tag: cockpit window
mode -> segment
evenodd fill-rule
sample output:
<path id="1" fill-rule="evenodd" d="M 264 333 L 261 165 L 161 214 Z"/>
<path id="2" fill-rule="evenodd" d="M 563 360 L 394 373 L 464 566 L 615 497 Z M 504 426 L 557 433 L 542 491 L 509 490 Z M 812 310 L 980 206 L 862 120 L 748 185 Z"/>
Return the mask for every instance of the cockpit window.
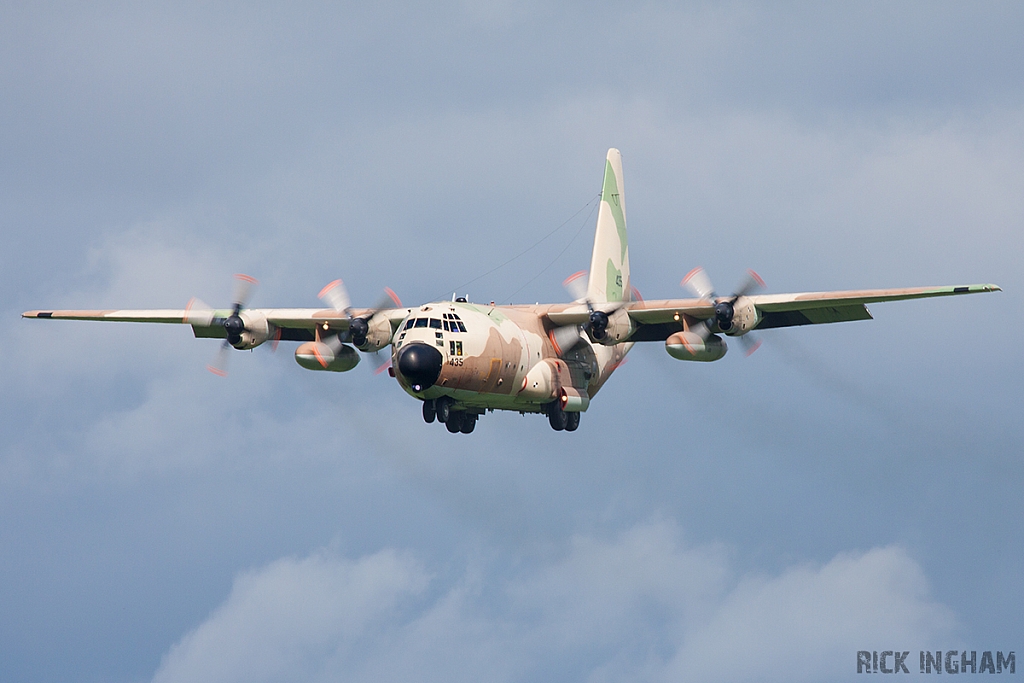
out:
<path id="1" fill-rule="evenodd" d="M 460 332 L 465 332 L 467 331 L 465 325 L 460 321 L 457 322 L 457 324 Z"/>
<path id="2" fill-rule="evenodd" d="M 413 319 L 409 319 L 406 323 L 404 329 L 407 330 L 413 327 L 415 320 Z"/>
<path id="3" fill-rule="evenodd" d="M 433 318 L 429 319 L 429 328 L 437 329 L 441 329 L 442 325 L 440 319 Z"/>
<path id="4" fill-rule="evenodd" d="M 417 318 L 415 321 L 415 328 L 423 328 L 427 327 L 428 323 L 428 318 Z"/>

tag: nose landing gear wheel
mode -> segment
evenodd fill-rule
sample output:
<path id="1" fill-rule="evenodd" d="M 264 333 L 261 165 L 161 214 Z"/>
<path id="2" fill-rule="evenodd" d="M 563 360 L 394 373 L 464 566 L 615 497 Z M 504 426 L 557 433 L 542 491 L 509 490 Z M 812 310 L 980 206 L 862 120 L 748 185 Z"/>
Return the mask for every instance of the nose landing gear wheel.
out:
<path id="1" fill-rule="evenodd" d="M 422 413 L 424 421 L 429 424 L 434 422 L 436 414 L 435 407 L 435 401 L 432 399 L 427 399 L 423 401 L 422 409 Z"/>
<path id="2" fill-rule="evenodd" d="M 577 412 L 565 413 L 567 419 L 565 429 L 565 431 L 572 432 L 576 430 L 580 423 L 581 413 Z"/>

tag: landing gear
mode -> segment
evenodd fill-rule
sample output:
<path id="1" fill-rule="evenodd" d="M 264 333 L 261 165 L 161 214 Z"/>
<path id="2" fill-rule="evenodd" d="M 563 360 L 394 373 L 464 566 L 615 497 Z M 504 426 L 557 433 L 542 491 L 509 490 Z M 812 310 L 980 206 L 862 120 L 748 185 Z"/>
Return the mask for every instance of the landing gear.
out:
<path id="1" fill-rule="evenodd" d="M 452 402 L 450 398 L 446 396 L 442 396 L 434 401 L 436 417 L 439 422 L 447 423 L 451 410 L 451 406 Z"/>
<path id="2" fill-rule="evenodd" d="M 446 397 L 440 397 L 435 402 L 435 406 L 436 416 L 439 421 L 443 422 L 448 432 L 468 434 L 474 431 L 479 415 L 475 413 L 468 412 L 463 410 L 451 410 L 451 399 Z"/>
<path id="3" fill-rule="evenodd" d="M 561 431 L 566 429 L 568 420 L 568 415 L 562 408 L 560 403 L 556 401 L 549 405 L 548 411 L 549 425 L 556 431 Z"/>
<path id="4" fill-rule="evenodd" d="M 565 429 L 565 431 L 571 432 L 576 431 L 580 423 L 581 413 L 577 412 L 569 412 L 565 414 L 567 419 Z"/>
<path id="5" fill-rule="evenodd" d="M 444 423 L 449 433 L 459 433 L 462 428 L 463 416 L 466 414 L 461 411 L 451 411 L 448 415 Z"/>
<path id="6" fill-rule="evenodd" d="M 429 424 L 434 422 L 436 415 L 435 403 L 434 399 L 427 399 L 423 401 L 422 409 L 422 413 L 424 421 Z"/>

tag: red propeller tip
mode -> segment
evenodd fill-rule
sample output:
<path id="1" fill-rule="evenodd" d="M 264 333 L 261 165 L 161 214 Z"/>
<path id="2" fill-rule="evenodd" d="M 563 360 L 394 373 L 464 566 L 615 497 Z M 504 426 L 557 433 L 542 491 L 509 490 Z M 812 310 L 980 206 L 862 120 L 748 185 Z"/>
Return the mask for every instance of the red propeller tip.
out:
<path id="1" fill-rule="evenodd" d="M 211 365 L 206 365 L 207 370 L 216 375 L 222 377 L 227 377 L 227 371 L 215 367 Z"/>
<path id="2" fill-rule="evenodd" d="M 748 272 L 762 288 L 766 286 L 765 282 L 756 272 L 751 269 L 748 269 Z"/>
<path id="3" fill-rule="evenodd" d="M 688 273 L 684 277 L 681 282 L 681 285 L 684 285 L 693 277 L 703 268 L 699 266 L 693 269 Z"/>
<path id="4" fill-rule="evenodd" d="M 563 282 L 563 286 L 567 286 L 578 279 L 587 275 L 587 271 L 583 270 L 575 273 L 566 278 Z"/>
<path id="5" fill-rule="evenodd" d="M 251 284 L 258 284 L 258 280 L 252 277 L 244 274 L 235 274 L 234 277 L 241 281 L 247 282 Z"/>
<path id="6" fill-rule="evenodd" d="M 398 308 L 402 308 L 402 304 L 397 294 L 389 287 L 385 287 L 384 290 L 387 295 L 388 295 Z"/>
<path id="7" fill-rule="evenodd" d="M 342 284 L 342 279 L 338 279 L 331 282 L 324 287 L 318 294 L 318 298 L 322 298 L 326 293 L 338 286 Z"/>

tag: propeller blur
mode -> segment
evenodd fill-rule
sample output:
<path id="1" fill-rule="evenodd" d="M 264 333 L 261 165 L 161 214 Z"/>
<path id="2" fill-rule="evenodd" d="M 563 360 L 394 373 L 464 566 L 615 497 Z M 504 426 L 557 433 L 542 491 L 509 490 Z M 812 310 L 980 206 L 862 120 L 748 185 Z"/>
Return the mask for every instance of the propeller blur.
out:
<path id="1" fill-rule="evenodd" d="M 348 372 L 358 365 L 361 355 L 368 355 L 379 373 L 386 368 L 404 391 L 421 402 L 424 422 L 441 422 L 451 433 L 472 433 L 480 416 L 495 409 L 545 415 L 555 431 L 576 431 L 582 415 L 636 342 L 664 342 L 667 353 L 677 360 L 708 362 L 721 359 L 727 351 L 726 338 L 737 338 L 750 355 L 760 344 L 750 333 L 773 328 L 871 319 L 867 304 L 892 301 L 997 291 L 1001 288 L 991 284 L 756 295 L 766 284 L 753 270 L 731 296 L 718 296 L 704 268 L 695 268 L 681 281 L 692 297 L 643 301 L 631 286 L 621 156 L 617 149 L 608 150 L 590 269 L 570 276 L 563 284 L 574 301 L 567 303 L 498 306 L 473 304 L 462 298 L 405 308 L 390 288 L 371 308 L 357 308 L 340 278 L 320 290 L 321 308 L 248 308 L 257 280 L 247 275 L 235 275 L 235 292 L 230 309 L 213 309 L 198 299 L 191 299 L 183 310 L 39 310 L 23 313 L 26 318 L 190 324 L 196 337 L 223 339 L 208 370 L 224 376 L 232 350 L 249 350 L 268 342 L 299 342 L 294 356 L 301 367 L 315 371 Z"/>

